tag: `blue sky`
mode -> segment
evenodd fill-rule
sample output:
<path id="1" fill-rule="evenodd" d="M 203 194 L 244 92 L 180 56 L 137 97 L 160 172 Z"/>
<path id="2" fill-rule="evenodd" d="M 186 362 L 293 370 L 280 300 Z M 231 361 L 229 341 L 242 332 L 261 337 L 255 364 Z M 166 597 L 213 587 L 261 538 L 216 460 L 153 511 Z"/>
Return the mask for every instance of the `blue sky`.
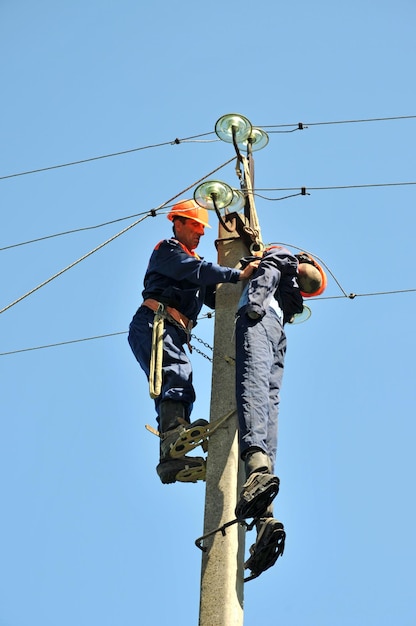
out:
<path id="1" fill-rule="evenodd" d="M 332 271 L 325 297 L 311 302 L 312 316 L 306 323 L 288 328 L 288 350 L 281 406 L 277 471 L 282 483 L 275 510 L 287 529 L 287 550 L 276 566 L 245 586 L 245 626 L 273 623 L 289 626 L 410 626 L 416 622 L 413 581 L 416 552 L 414 529 L 414 312 L 416 284 L 413 269 L 415 186 L 385 184 L 415 182 L 414 4 L 410 0 L 292 3 L 212 1 L 208 6 L 192 2 L 140 4 L 131 0 L 0 1 L 0 48 L 2 64 L 0 195 L 1 313 L 0 560 L 0 626 L 195 625 L 198 621 L 201 554 L 193 542 L 203 531 L 204 484 L 162 486 L 156 474 L 157 441 L 143 426 L 156 423 L 147 384 L 128 347 L 125 332 L 140 301 L 143 274 L 153 246 L 172 231 L 164 215 L 150 217 L 24 299 L 20 298 L 106 241 L 147 212 L 179 194 L 191 195 L 196 181 L 233 157 L 232 146 L 216 139 L 214 124 L 224 113 L 239 112 L 269 132 L 269 145 L 255 156 L 256 205 L 264 241 L 288 244 L 315 252 Z M 210 400 L 211 362 L 195 353 L 192 357 L 197 394 L 194 417 L 207 417 Z M 215 261 L 216 223 L 205 235 L 198 252 Z M 194 334 L 212 346 L 213 320 L 201 319 Z M 49 167 L 159 144 L 164 145 L 60 168 Z M 216 173 L 216 177 L 238 187 L 233 163 Z M 22 352 L 17 351 L 114 333 L 111 337 Z M 276 200 L 288 194 L 305 186 L 309 195 Z M 295 129 L 299 121 L 308 127 L 301 131 L 275 132 Z M 74 234 L 43 238 L 79 228 Z M 354 122 L 397 117 L 408 119 Z M 195 138 L 175 145 L 174 139 Z"/>

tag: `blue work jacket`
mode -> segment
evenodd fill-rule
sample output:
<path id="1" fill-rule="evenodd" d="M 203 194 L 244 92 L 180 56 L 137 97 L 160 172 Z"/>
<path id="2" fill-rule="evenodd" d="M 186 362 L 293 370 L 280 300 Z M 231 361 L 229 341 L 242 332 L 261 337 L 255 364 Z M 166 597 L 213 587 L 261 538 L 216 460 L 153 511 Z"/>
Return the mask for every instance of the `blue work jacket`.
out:
<path id="1" fill-rule="evenodd" d="M 174 238 L 163 240 L 157 244 L 150 258 L 144 279 L 143 299 L 152 298 L 175 308 L 195 323 L 203 304 L 215 309 L 215 292 L 217 283 L 237 283 L 241 270 L 222 266 L 206 261 L 195 253 L 190 252 L 184 245 Z"/>

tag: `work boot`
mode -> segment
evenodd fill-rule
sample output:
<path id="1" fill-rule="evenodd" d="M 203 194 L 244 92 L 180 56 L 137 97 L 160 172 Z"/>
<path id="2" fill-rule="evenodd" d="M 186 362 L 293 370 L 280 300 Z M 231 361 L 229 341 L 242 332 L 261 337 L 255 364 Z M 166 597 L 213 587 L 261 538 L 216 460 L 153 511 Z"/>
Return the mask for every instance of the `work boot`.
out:
<path id="1" fill-rule="evenodd" d="M 267 454 L 262 450 L 258 448 L 253 448 L 248 450 L 244 457 L 245 470 L 246 478 L 248 478 L 251 474 L 256 473 L 270 473 L 270 460 Z"/>
<path id="2" fill-rule="evenodd" d="M 244 565 L 244 569 L 251 569 L 251 574 L 246 580 L 250 580 L 256 577 L 274 565 L 278 557 L 282 555 L 284 551 L 286 534 L 282 523 L 273 517 L 262 517 L 256 522 L 257 532 L 256 542 L 250 548 L 250 556 Z"/>
<path id="3" fill-rule="evenodd" d="M 163 484 L 171 484 L 177 482 L 196 482 L 199 480 L 205 480 L 206 472 L 206 460 L 202 457 L 194 457 L 185 456 L 178 458 L 161 460 L 159 464 L 157 465 L 156 470 L 160 479 Z"/>
<path id="4" fill-rule="evenodd" d="M 159 413 L 160 441 L 160 461 L 156 468 L 158 474 L 160 479 L 163 484 L 170 484 L 177 481 L 182 482 L 194 482 L 205 479 L 205 460 L 201 457 L 190 457 L 183 455 L 176 458 L 172 458 L 171 451 L 175 444 L 187 427 L 187 421 L 185 418 L 185 408 L 182 403 L 170 400 L 166 400 L 161 403 Z"/>
<path id="5" fill-rule="evenodd" d="M 181 433 L 185 428 L 184 424 L 188 421 L 185 418 L 185 408 L 183 404 L 179 402 L 170 400 L 166 400 L 160 403 L 159 412 L 160 448 L 160 462 L 170 458 L 170 450 L 172 446 L 176 441 Z"/>
<path id="6" fill-rule="evenodd" d="M 159 411 L 159 419 L 161 446 L 161 459 L 183 457 L 185 453 L 204 443 L 207 437 L 207 431 L 206 427 L 208 424 L 207 420 L 200 419 L 190 424 L 185 417 L 185 408 L 182 403 L 170 400 L 166 400 L 161 403 Z"/>
<path id="7" fill-rule="evenodd" d="M 159 410 L 159 430 L 163 433 L 171 430 L 188 421 L 185 416 L 186 414 L 184 404 L 178 401 L 169 400 L 165 400 L 160 403 Z"/>
<path id="8" fill-rule="evenodd" d="M 279 479 L 271 473 L 271 464 L 268 455 L 262 450 L 258 448 L 254 448 L 248 450 L 244 458 L 246 475 L 247 479 L 243 486 L 235 511 L 237 519 L 242 520 L 248 518 L 256 518 L 261 516 L 276 496 L 279 490 Z"/>

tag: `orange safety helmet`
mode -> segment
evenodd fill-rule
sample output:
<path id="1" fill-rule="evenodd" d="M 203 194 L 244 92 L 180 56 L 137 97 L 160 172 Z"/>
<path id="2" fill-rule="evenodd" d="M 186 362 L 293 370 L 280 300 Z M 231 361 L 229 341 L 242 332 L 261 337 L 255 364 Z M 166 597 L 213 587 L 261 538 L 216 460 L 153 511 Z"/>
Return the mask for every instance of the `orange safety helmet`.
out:
<path id="1" fill-rule="evenodd" d="M 212 228 L 209 224 L 209 220 L 208 213 L 207 209 L 199 206 L 194 199 L 189 199 L 187 200 L 183 200 L 174 205 L 167 216 L 170 221 L 173 221 L 175 217 L 182 217 L 186 218 L 191 219 L 201 224 L 205 227 Z"/>
<path id="2" fill-rule="evenodd" d="M 312 256 L 305 252 L 303 252 L 294 255 L 297 257 L 299 263 L 307 263 L 313 265 L 319 272 L 321 276 L 321 283 L 318 289 L 311 293 L 301 292 L 302 297 L 315 297 L 322 294 L 325 289 L 327 285 L 327 278 L 326 274 L 321 266 Z"/>

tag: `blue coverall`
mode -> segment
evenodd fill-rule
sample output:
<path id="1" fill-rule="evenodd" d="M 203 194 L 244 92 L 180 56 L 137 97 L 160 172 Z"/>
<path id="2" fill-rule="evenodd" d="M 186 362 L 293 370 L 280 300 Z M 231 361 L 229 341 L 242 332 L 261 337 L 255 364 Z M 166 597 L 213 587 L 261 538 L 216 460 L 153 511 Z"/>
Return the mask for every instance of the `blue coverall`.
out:
<path id="1" fill-rule="evenodd" d="M 239 443 L 241 456 L 250 447 L 261 448 L 269 457 L 273 473 L 277 448 L 279 396 L 281 387 L 286 349 L 286 336 L 283 328 L 285 323 L 291 320 L 293 315 L 303 311 L 303 301 L 297 281 L 298 260 L 286 248 L 274 247 L 265 252 L 258 268 L 244 290 L 239 302 L 236 323 L 236 395 L 239 429 Z M 250 318 L 248 314 L 258 315 L 257 319 Z"/>
<path id="2" fill-rule="evenodd" d="M 211 308 L 215 308 L 215 290 L 218 283 L 237 283 L 241 270 L 222 266 L 204 260 L 195 253 L 190 252 L 186 247 L 173 237 L 157 244 L 151 256 L 144 280 L 143 300 L 150 298 L 175 308 L 192 321 L 195 327 L 198 314 L 204 304 Z M 163 340 L 162 387 L 160 396 L 155 399 L 155 406 L 158 416 L 160 403 L 166 399 L 181 402 L 185 408 L 185 416 L 188 421 L 196 397 L 192 381 L 192 367 L 183 345 L 188 341 L 186 332 L 166 319 Z M 130 324 L 128 340 L 134 355 L 148 378 L 151 352 L 154 312 L 142 304 L 135 314 Z"/>

